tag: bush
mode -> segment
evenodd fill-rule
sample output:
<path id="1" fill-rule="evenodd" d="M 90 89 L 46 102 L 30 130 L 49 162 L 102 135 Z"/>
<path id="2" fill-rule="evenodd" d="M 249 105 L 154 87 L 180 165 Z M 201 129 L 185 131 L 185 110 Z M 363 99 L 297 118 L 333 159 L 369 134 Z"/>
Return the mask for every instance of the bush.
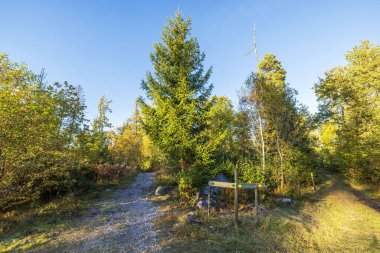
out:
<path id="1" fill-rule="evenodd" d="M 242 160 L 237 163 L 237 167 L 239 171 L 239 177 L 242 182 L 247 183 L 260 183 L 264 182 L 264 174 L 262 173 L 262 169 L 260 165 L 255 164 L 252 160 L 248 159 L 243 159 L 245 160 Z"/>
<path id="2" fill-rule="evenodd" d="M 179 192 L 181 201 L 188 202 L 194 197 L 196 193 L 202 186 L 206 185 L 207 182 L 210 178 L 209 171 L 211 171 L 207 168 L 206 168 L 201 165 L 195 164 L 181 173 L 179 180 Z"/>
<path id="3" fill-rule="evenodd" d="M 117 181 L 118 180 L 124 176 L 127 170 L 127 167 L 122 165 L 114 165 L 100 164 L 95 166 L 95 170 L 97 175 L 96 180 L 98 183 L 113 182 Z"/>
<path id="4" fill-rule="evenodd" d="M 83 166 L 69 154 L 65 154 L 60 152 L 45 152 L 38 156 L 30 157 L 20 162 L 20 166 L 9 171 L 2 179 L 0 183 L 0 194 L 2 197 L 0 200 L 0 210 L 6 210 L 15 206 L 33 202 L 37 202 L 50 200 L 55 197 L 64 195 L 70 192 L 80 192 L 87 189 L 91 186 L 95 173 L 93 169 Z"/>

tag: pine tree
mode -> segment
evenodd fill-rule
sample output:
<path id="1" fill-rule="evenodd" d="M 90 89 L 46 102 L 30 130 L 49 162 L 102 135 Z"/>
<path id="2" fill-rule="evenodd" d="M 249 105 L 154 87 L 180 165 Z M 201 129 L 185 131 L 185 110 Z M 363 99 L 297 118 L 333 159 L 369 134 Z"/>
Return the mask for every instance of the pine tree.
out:
<path id="1" fill-rule="evenodd" d="M 210 67 L 205 71 L 203 65 L 205 54 L 201 52 L 196 38 L 190 36 L 191 28 L 191 18 L 184 20 L 181 13 L 177 12 L 174 19 L 168 19 L 168 25 L 165 25 L 162 34 L 162 42 L 154 45 L 155 51 L 150 56 L 154 69 L 154 73 L 147 72 L 145 80 L 142 81 L 142 89 L 146 91 L 147 97 L 150 102 L 150 104 L 140 97 L 140 101 L 143 117 L 143 126 L 153 142 L 164 152 L 168 155 L 172 162 L 184 169 L 188 167 L 196 161 L 197 153 L 197 146 L 203 145 L 206 140 L 201 136 L 201 132 L 204 130 L 206 122 L 205 118 L 211 104 L 209 99 L 212 89 L 212 85 L 207 85 L 212 71 Z"/>

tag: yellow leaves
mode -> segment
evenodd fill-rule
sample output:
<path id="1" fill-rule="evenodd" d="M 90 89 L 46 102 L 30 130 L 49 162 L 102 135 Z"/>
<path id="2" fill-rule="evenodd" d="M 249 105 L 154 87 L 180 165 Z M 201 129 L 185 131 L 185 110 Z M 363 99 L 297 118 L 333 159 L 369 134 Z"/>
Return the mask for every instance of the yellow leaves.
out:
<path id="1" fill-rule="evenodd" d="M 336 137 L 336 133 L 338 129 L 338 127 L 335 123 L 331 122 L 328 122 L 323 125 L 322 125 L 320 129 L 321 133 L 321 141 L 323 145 L 331 145 Z"/>

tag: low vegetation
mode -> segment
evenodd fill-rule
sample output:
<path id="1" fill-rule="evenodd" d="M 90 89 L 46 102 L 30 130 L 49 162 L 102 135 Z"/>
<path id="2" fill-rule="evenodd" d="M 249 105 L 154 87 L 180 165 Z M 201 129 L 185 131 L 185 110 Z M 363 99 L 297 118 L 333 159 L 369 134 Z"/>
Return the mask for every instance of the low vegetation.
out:
<path id="1" fill-rule="evenodd" d="M 95 203 L 100 200 L 109 197 L 120 185 L 124 185 L 130 182 L 135 176 L 136 172 L 128 172 L 118 181 L 111 183 L 104 183 L 98 184 L 89 191 L 78 195 L 72 194 L 56 199 L 50 202 L 29 207 L 20 208 L 7 212 L 1 214 L 0 219 L 1 230 L 0 235 L 1 240 L 0 245 L 0 252 L 19 251 L 31 250 L 36 247 L 46 243 L 52 240 L 61 232 L 69 228 L 75 224 L 77 218 L 88 213 Z M 101 210 L 105 212 L 108 210 Z"/>
<path id="2" fill-rule="evenodd" d="M 161 197 L 154 197 L 153 200 L 161 204 L 162 217 L 156 220 L 155 226 L 161 237 L 161 242 L 165 252 L 300 252 L 376 252 L 380 250 L 380 205 L 375 206 L 371 205 L 372 200 L 362 196 L 355 196 L 355 190 L 347 184 L 343 183 L 341 178 L 334 176 L 328 176 L 314 195 L 311 191 L 296 201 L 295 205 L 289 206 L 277 205 L 269 208 L 270 204 L 265 204 L 260 208 L 258 224 L 255 220 L 255 215 L 252 209 L 246 208 L 242 204 L 239 216 L 240 223 L 237 234 L 234 229 L 232 208 L 228 208 L 212 214 L 209 222 L 207 218 L 207 212 L 199 210 L 179 204 L 175 196 L 168 195 Z M 192 210 L 202 222 L 194 224 L 187 222 L 186 216 Z"/>
<path id="3" fill-rule="evenodd" d="M 49 84 L 45 81 L 46 73 L 35 74 L 23 64 L 12 62 L 6 54 L 0 54 L 0 250 L 28 250 L 51 239 L 55 232 L 69 227 L 72 218 L 86 211 L 96 197 L 104 196 L 103 190 L 127 181 L 138 171 L 156 171 L 155 186 L 163 185 L 172 193 L 152 199 L 162 205 L 163 215 L 156 222 L 165 249 L 169 252 L 270 252 L 274 251 L 289 252 L 311 251 L 320 252 L 374 252 L 379 250 L 380 142 L 380 47 L 365 40 L 346 53 L 347 64 L 329 69 L 314 86 L 320 109 L 314 116 L 297 99 L 297 92 L 287 81 L 287 73 L 281 61 L 274 54 L 265 54 L 260 62 L 256 49 L 257 70 L 250 72 L 239 94 L 239 104 L 235 109 L 231 100 L 225 96 L 214 96 L 210 79 L 213 68 L 204 66 L 205 54 L 201 50 L 197 39 L 191 35 L 191 19 L 185 19 L 178 11 L 163 29 L 161 42 L 154 44 L 154 50 L 150 56 L 153 67 L 146 75 L 141 84 L 144 95 L 136 100 L 134 114 L 120 127 L 113 127 L 108 120 L 112 102 L 104 97 L 100 98 L 97 117 L 91 122 L 84 116 L 86 107 L 82 88 L 65 82 Z M 210 180 L 221 174 L 232 181 L 235 168 L 239 173 L 239 183 L 265 183 L 266 187 L 259 197 L 262 205 L 258 224 L 254 223 L 249 194 L 242 196 L 241 223 L 237 234 L 232 227 L 231 214 L 227 207 L 207 220 L 205 211 L 194 210 L 194 198 Z M 295 206 L 283 207 L 277 200 L 281 195 L 297 200 Z M 191 210 L 195 211 L 201 224 L 189 224 L 184 217 Z M 312 193 L 311 172 L 320 188 L 316 194 Z"/>

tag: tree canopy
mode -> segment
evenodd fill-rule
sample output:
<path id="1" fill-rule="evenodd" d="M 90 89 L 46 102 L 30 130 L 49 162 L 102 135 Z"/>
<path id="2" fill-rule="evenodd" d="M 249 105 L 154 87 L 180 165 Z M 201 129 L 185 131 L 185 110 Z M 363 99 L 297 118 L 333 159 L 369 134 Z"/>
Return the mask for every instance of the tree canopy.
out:
<path id="1" fill-rule="evenodd" d="M 332 167 L 336 167 L 341 170 L 350 178 L 361 181 L 377 183 L 380 182 L 380 99 L 379 95 L 380 87 L 380 47 L 372 44 L 368 41 L 363 41 L 360 45 L 356 46 L 346 54 L 347 65 L 335 67 L 327 71 L 324 76 L 315 86 L 315 91 L 320 103 L 320 117 L 322 125 L 321 130 L 324 135 L 327 130 L 333 127 L 334 131 L 330 133 L 329 139 L 332 140 L 324 146 L 325 155 L 330 157 L 328 161 Z"/>

